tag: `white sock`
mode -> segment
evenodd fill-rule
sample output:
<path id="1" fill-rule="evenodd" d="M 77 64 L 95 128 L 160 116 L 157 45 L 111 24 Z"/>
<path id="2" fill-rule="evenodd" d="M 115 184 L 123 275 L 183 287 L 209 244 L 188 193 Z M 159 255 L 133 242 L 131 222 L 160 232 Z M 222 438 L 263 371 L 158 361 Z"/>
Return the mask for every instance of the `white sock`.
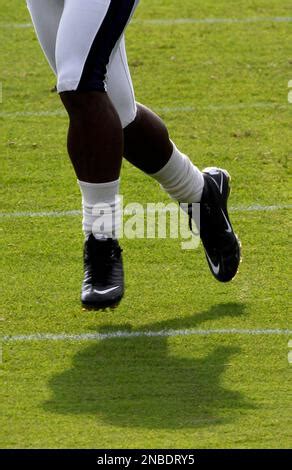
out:
<path id="1" fill-rule="evenodd" d="M 191 162 L 189 158 L 178 150 L 173 143 L 173 153 L 169 160 L 163 168 L 156 173 L 150 175 L 160 183 L 160 184 L 169 195 L 180 203 L 196 203 L 200 202 L 204 184 L 204 180 L 202 172 Z"/>
<path id="2" fill-rule="evenodd" d="M 82 223 L 85 236 L 87 239 L 92 232 L 96 239 L 114 238 L 118 237 L 121 220 L 120 198 L 118 197 L 119 187 L 119 179 L 115 181 L 104 183 L 90 183 L 77 180 L 78 182 L 82 196 L 83 219 Z"/>

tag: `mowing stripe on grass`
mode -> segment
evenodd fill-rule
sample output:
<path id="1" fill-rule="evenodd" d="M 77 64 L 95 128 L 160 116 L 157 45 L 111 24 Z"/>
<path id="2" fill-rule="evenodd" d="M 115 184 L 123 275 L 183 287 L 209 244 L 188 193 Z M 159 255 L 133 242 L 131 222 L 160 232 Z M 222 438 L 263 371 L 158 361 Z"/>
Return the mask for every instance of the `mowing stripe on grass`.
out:
<path id="1" fill-rule="evenodd" d="M 174 330 L 146 331 L 119 331 L 104 333 L 87 333 L 73 334 L 61 333 L 57 334 L 51 333 L 40 333 L 23 335 L 7 336 L 0 338 L 0 343 L 17 342 L 48 341 L 87 341 L 98 340 L 121 339 L 125 339 L 155 337 L 170 337 L 187 336 L 232 335 L 246 335 L 250 336 L 257 335 L 292 335 L 292 330 L 286 329 L 261 329 L 194 329 Z"/>
<path id="2" fill-rule="evenodd" d="M 283 23 L 292 22 L 292 17 L 287 17 L 278 16 L 274 17 L 254 17 L 232 18 L 167 18 L 159 19 L 161 18 L 153 19 L 142 19 L 134 18 L 131 23 L 139 25 L 150 25 L 157 26 L 155 25 L 163 26 L 192 24 L 199 25 L 233 24 L 240 24 L 261 23 L 266 22 L 279 23 Z M 33 27 L 32 23 L 0 23 L 0 29 L 29 29 Z"/>
<path id="3" fill-rule="evenodd" d="M 5 212 L 0 213 L 0 218 L 7 218 L 11 219 L 16 218 L 43 218 L 74 217 L 83 215 L 81 210 L 69 210 L 67 211 L 52 211 L 30 212 L 31 211 L 5 213 Z M 247 206 L 234 206 L 229 208 L 229 212 L 257 212 L 274 211 L 292 209 L 292 204 L 265 205 L 254 204 Z M 171 207 L 169 209 L 157 210 L 157 211 L 149 209 L 147 211 L 149 213 L 174 212 L 177 210 Z M 135 215 L 142 215 L 146 214 L 146 211 L 135 210 Z M 130 214 L 124 214 L 127 215 L 132 215 Z"/>
<path id="4" fill-rule="evenodd" d="M 165 107 L 153 107 L 153 110 L 159 113 L 193 113 L 203 111 L 231 111 L 236 112 L 236 111 L 253 109 L 268 110 L 275 109 L 285 110 L 292 106 L 287 103 L 260 102 L 257 103 L 248 103 L 226 104 L 196 105 Z M 54 110 L 52 111 L 30 111 L 0 112 L 0 118 L 12 119 L 25 117 L 23 118 L 59 117 L 63 118 L 68 116 L 64 110 Z"/>

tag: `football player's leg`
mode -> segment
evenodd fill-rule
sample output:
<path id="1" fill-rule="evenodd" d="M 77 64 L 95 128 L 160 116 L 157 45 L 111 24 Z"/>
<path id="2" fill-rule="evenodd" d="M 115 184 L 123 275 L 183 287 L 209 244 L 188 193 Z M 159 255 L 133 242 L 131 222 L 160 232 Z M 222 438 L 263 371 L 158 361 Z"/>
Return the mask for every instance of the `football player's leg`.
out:
<path id="1" fill-rule="evenodd" d="M 38 39 L 48 61 L 55 74 L 57 73 L 55 55 L 57 33 L 64 6 L 64 0 L 27 0 L 27 4 L 34 26 Z"/>
<path id="2" fill-rule="evenodd" d="M 70 120 L 68 139 L 68 151 L 79 180 L 91 183 L 106 183 L 116 181 L 119 177 L 123 148 L 123 136 L 120 120 L 105 88 L 105 76 L 110 55 L 125 25 L 126 18 L 118 18 L 120 12 L 114 0 L 72 0 L 66 1 L 57 36 L 56 55 L 58 82 L 57 87 L 64 105 L 68 112 Z M 123 0 L 125 16 L 129 15 L 132 2 L 131 0 Z M 114 30 L 120 28 L 120 33 Z"/>
<path id="3" fill-rule="evenodd" d="M 156 179 L 171 197 L 181 203 L 195 203 L 200 201 L 204 183 L 202 172 L 192 163 L 190 159 L 179 150 L 170 139 L 168 131 L 162 119 L 150 110 L 141 104 L 137 104 L 137 114 L 135 120 L 128 126 L 124 130 L 124 154 L 126 159 L 146 173 Z"/>
<path id="4" fill-rule="evenodd" d="M 120 170 L 123 152 L 123 133 L 120 118 L 106 90 L 105 81 L 109 59 L 130 17 L 135 1 L 131 0 L 66 0 L 57 36 L 56 59 L 58 82 L 57 86 L 63 103 L 69 115 L 68 151 L 77 175 L 82 196 L 83 208 L 83 228 L 86 236 L 85 249 L 85 274 L 82 292 L 82 302 L 84 306 L 96 308 L 110 306 L 119 301 L 123 294 L 123 279 L 121 253 L 117 240 L 120 210 L 118 195 Z"/>
<path id="5" fill-rule="evenodd" d="M 181 202 L 199 202 L 202 192 L 203 184 L 203 175 L 191 162 L 188 157 L 182 154 L 170 140 L 166 126 L 157 115 L 144 106 L 136 102 L 130 73 L 127 60 L 124 38 L 123 37 L 117 48 L 113 51 L 109 65 L 107 78 L 108 92 L 119 115 L 124 131 L 124 157 L 138 168 L 152 176 L 162 184 L 164 188 L 172 197 Z"/>
<path id="6" fill-rule="evenodd" d="M 83 226 L 87 237 L 93 232 L 96 237 L 102 236 L 109 237 L 115 235 L 116 227 L 112 226 L 110 220 L 104 226 L 104 234 L 99 233 L 99 229 L 92 211 L 95 204 L 110 203 L 113 207 L 113 211 L 118 210 L 116 206 L 116 196 L 118 192 L 119 178 L 123 149 L 123 134 L 120 119 L 106 91 L 105 82 L 107 67 L 111 54 L 123 31 L 131 13 L 135 0 L 85 0 L 81 2 L 77 0 L 66 1 L 57 36 L 56 55 L 58 82 L 57 86 L 63 103 L 68 112 L 70 120 L 68 136 L 68 151 L 78 178 L 83 198 L 84 211 Z"/>
<path id="7" fill-rule="evenodd" d="M 178 150 L 170 139 L 166 126 L 157 115 L 144 106 L 136 102 L 130 73 L 127 60 L 124 38 L 122 38 L 118 47 L 113 51 L 109 65 L 107 78 L 108 92 L 119 115 L 124 132 L 124 157 L 138 168 L 152 176 L 161 183 L 165 190 L 175 199 L 182 202 L 200 202 L 204 182 L 202 173 L 192 163 L 189 159 Z"/>
<path id="8" fill-rule="evenodd" d="M 109 82 L 113 91 L 112 98 L 119 113 L 124 129 L 124 155 L 134 165 L 157 180 L 170 196 L 181 203 L 189 203 L 184 206 L 189 212 L 190 221 L 193 217 L 192 204 L 200 202 L 201 226 L 200 232 L 210 270 L 219 281 L 225 282 L 231 280 L 236 274 L 240 259 L 240 245 L 231 225 L 227 210 L 227 201 L 229 193 L 229 177 L 226 171 L 215 168 L 209 168 L 202 172 L 194 165 L 188 157 L 180 152 L 170 139 L 166 126 L 158 116 L 141 104 L 134 104 L 134 96 L 130 74 L 128 69 L 124 44 L 119 51 L 115 56 L 109 71 Z"/>
<path id="9" fill-rule="evenodd" d="M 197 210 L 192 203 L 200 203 L 200 234 L 204 247 L 207 261 L 210 269 L 215 278 L 222 282 L 230 281 L 237 273 L 240 260 L 240 243 L 232 228 L 227 209 L 227 202 L 230 190 L 229 183 L 230 178 L 227 172 L 218 168 L 208 168 L 201 172 L 186 155 L 182 154 L 170 140 L 166 127 L 160 118 L 142 105 L 138 105 L 136 119 L 124 129 L 124 145 L 126 158 L 136 166 L 157 180 L 170 196 L 180 203 L 188 203 L 181 207 L 188 211 L 191 223 L 193 218 L 198 225 Z"/>
<path id="10" fill-rule="evenodd" d="M 227 202 L 230 190 L 230 177 L 226 171 L 218 168 L 207 168 L 202 172 L 196 167 L 186 155 L 182 154 L 170 140 L 166 127 L 160 118 L 142 105 L 138 105 L 136 119 L 124 129 L 124 151 L 126 158 L 136 166 L 157 180 L 170 196 L 180 203 L 188 203 L 181 207 L 188 211 L 191 223 L 193 218 L 199 226 L 200 234 L 204 247 L 207 261 L 210 269 L 215 278 L 222 282 L 230 281 L 237 273 L 240 260 L 240 243 L 232 228 L 227 209 Z M 200 203 L 200 222 L 198 220 L 196 207 L 192 203 Z"/>

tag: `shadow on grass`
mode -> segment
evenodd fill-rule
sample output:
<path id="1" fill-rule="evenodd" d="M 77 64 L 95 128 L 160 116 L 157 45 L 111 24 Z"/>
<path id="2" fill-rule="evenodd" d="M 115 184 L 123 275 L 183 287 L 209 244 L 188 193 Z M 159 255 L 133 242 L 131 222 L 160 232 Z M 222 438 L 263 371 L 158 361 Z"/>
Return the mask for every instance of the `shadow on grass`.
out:
<path id="1" fill-rule="evenodd" d="M 190 336 L 179 345 L 179 356 L 168 350 L 168 338 L 162 337 L 116 338 L 93 342 L 74 356 L 71 369 L 53 377 L 49 383 L 53 393 L 52 399 L 44 404 L 45 411 L 63 414 L 81 414 L 96 415 L 112 425 L 118 426 L 172 429 L 190 427 L 209 426 L 235 419 L 236 411 L 253 408 L 239 392 L 225 388 L 221 378 L 233 355 L 241 353 L 238 347 L 217 345 L 214 337 L 204 337 Z M 213 307 L 208 311 L 188 317 L 148 325 L 146 330 L 153 330 L 193 328 L 210 319 L 214 320 L 226 316 L 236 317 L 244 313 L 244 304 L 222 304 Z M 184 358 L 184 349 L 192 342 L 191 351 L 186 350 Z M 105 327 L 99 333 L 115 330 Z"/>

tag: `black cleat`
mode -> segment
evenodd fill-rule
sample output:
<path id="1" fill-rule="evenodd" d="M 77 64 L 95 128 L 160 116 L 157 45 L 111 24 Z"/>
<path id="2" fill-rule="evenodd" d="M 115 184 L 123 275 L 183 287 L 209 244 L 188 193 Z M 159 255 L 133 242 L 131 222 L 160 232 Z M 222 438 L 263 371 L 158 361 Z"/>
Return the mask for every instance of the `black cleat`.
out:
<path id="1" fill-rule="evenodd" d="M 91 234 L 85 242 L 84 249 L 84 279 L 82 287 L 81 298 L 82 306 L 87 309 L 97 310 L 116 307 L 122 298 L 124 293 L 124 276 L 121 249 L 117 240 L 113 239 L 98 240 Z"/>
<path id="2" fill-rule="evenodd" d="M 237 236 L 234 232 L 228 214 L 227 207 L 227 203 L 230 191 L 230 176 L 226 170 L 213 167 L 203 170 L 204 182 L 205 182 L 202 197 L 200 204 L 200 235 L 204 248 L 207 261 L 210 269 L 214 277 L 221 282 L 227 282 L 233 279 L 238 271 L 239 265 L 241 258 L 241 245 Z M 192 227 L 192 205 L 189 206 L 190 227 Z"/>

